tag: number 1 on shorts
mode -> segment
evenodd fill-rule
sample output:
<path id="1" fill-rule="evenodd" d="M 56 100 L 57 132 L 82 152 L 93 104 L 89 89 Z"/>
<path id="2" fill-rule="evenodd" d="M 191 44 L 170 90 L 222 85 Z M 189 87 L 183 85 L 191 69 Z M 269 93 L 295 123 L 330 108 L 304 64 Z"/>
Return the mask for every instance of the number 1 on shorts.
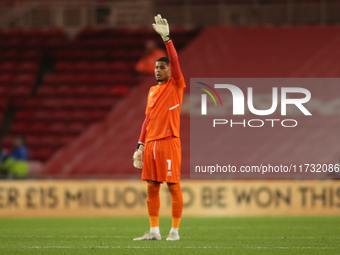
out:
<path id="1" fill-rule="evenodd" d="M 171 170 L 171 159 L 167 159 L 168 165 L 168 170 Z"/>

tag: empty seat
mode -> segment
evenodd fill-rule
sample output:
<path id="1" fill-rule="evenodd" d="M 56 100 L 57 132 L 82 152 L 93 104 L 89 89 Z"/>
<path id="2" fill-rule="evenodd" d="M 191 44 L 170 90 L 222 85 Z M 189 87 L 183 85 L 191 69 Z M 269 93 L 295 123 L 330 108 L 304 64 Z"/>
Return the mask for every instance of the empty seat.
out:
<path id="1" fill-rule="evenodd" d="M 32 158 L 38 160 L 44 161 L 52 155 L 54 151 L 54 149 L 45 147 L 46 148 L 40 148 L 33 150 L 32 149 L 31 156 Z"/>
<path id="2" fill-rule="evenodd" d="M 16 86 L 24 85 L 25 86 L 33 86 L 36 80 L 36 75 L 34 74 L 23 74 L 16 76 L 16 77 L 13 82 L 13 85 Z"/>
<path id="3" fill-rule="evenodd" d="M 5 111 L 7 107 L 8 101 L 8 100 L 5 96 L 4 98 L 0 98 L 0 111 L 1 113 Z"/>
<path id="4" fill-rule="evenodd" d="M 85 73 L 91 72 L 91 64 L 89 62 L 81 61 L 79 62 L 74 63 L 73 71 L 75 72 L 84 74 Z"/>
<path id="5" fill-rule="evenodd" d="M 11 89 L 10 86 L 0 84 L 0 96 L 5 97 L 9 96 L 10 94 Z"/>
<path id="6" fill-rule="evenodd" d="M 81 133 L 86 127 L 86 125 L 82 122 L 72 122 L 68 127 L 68 132 L 72 133 L 77 134 Z"/>
<path id="7" fill-rule="evenodd" d="M 20 112 L 16 113 L 15 118 L 16 120 L 20 120 L 33 121 L 33 120 L 35 116 L 36 115 L 34 111 L 30 110 L 24 110 L 22 111 L 18 111 Z"/>
<path id="8" fill-rule="evenodd" d="M 41 136 L 39 140 L 40 140 L 40 145 L 45 147 L 54 148 L 59 147 L 63 145 L 62 140 L 60 140 L 60 137 L 55 135 L 43 135 L 45 136 Z"/>
<path id="9" fill-rule="evenodd" d="M 10 61 L 12 62 L 5 62 L 0 64 L 0 74 L 16 73 L 15 72 L 17 71 L 18 67 L 18 63 L 16 62 Z"/>
<path id="10" fill-rule="evenodd" d="M 18 50 L 10 50 L 3 52 L 1 58 L 5 61 L 17 61 L 17 62 L 21 60 L 22 58 L 22 53 L 23 55 L 22 51 Z"/>
<path id="11" fill-rule="evenodd" d="M 41 86 L 38 91 L 38 95 L 47 97 L 52 96 L 57 96 L 56 92 L 55 94 L 56 88 L 53 86 L 48 86 L 44 85 L 46 86 Z"/>
<path id="12" fill-rule="evenodd" d="M 1 143 L 1 147 L 4 148 L 8 149 L 12 147 L 13 143 L 14 136 L 12 135 L 8 135 L 2 139 Z"/>
<path id="13" fill-rule="evenodd" d="M 10 131 L 13 134 L 23 134 L 27 132 L 29 127 L 29 124 L 26 122 L 16 122 L 12 124 Z"/>
<path id="14" fill-rule="evenodd" d="M 25 62 L 21 63 L 18 67 L 18 72 L 25 73 L 31 73 L 36 74 L 39 68 L 39 64 L 37 62 L 33 62 L 29 61 L 31 62 Z"/>
<path id="15" fill-rule="evenodd" d="M 117 86 L 111 89 L 111 93 L 114 95 L 119 96 L 124 96 L 128 94 L 129 90 L 128 86 L 124 85 L 119 85 L 121 86 Z"/>
<path id="16" fill-rule="evenodd" d="M 35 134 L 36 135 L 28 134 L 26 135 L 25 136 L 25 142 L 29 149 L 36 148 L 41 146 L 40 137 L 39 135 Z"/>
<path id="17" fill-rule="evenodd" d="M 40 61 L 42 56 L 42 52 L 39 50 L 31 50 L 24 52 L 21 57 L 21 59 L 25 59 L 27 61 Z"/>
<path id="18" fill-rule="evenodd" d="M 92 68 L 93 72 L 98 73 L 106 73 L 110 72 L 110 68 L 111 64 L 110 62 L 101 61 L 97 61 L 92 64 Z"/>
<path id="19" fill-rule="evenodd" d="M 29 131 L 32 133 L 43 134 L 48 132 L 49 128 L 47 123 L 45 122 L 36 122 L 34 123 L 30 126 Z"/>
<path id="20" fill-rule="evenodd" d="M 13 97 L 26 97 L 30 96 L 32 89 L 32 87 L 31 86 L 23 85 L 18 85 L 20 86 L 13 87 L 10 91 L 10 95 Z"/>
<path id="21" fill-rule="evenodd" d="M 0 86 L 12 85 L 15 76 L 12 74 L 1 74 L 0 77 Z"/>
<path id="22" fill-rule="evenodd" d="M 61 62 L 57 62 L 55 66 L 55 71 L 59 73 L 73 73 L 74 71 L 74 63 L 65 61 L 59 61 Z"/>
<path id="23" fill-rule="evenodd" d="M 62 134 L 66 133 L 67 129 L 67 127 L 65 123 L 63 122 L 54 122 L 50 124 L 49 129 L 51 133 Z"/>

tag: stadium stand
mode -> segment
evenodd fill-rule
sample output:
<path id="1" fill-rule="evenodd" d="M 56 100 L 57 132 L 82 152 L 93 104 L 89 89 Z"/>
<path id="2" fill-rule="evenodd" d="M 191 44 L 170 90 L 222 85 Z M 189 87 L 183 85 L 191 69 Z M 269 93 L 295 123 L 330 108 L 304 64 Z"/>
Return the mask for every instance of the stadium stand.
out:
<path id="1" fill-rule="evenodd" d="M 302 27 L 209 27 L 203 32 L 186 48 L 179 55 L 183 73 L 188 87 L 190 83 L 189 77 L 339 77 L 340 73 L 339 57 L 340 27 Z M 139 172 L 133 168 L 131 158 L 140 130 L 143 120 L 146 101 L 146 95 L 150 86 L 155 84 L 154 78 L 150 78 L 137 87 L 132 89 L 129 95 L 111 110 L 104 122 L 93 125 L 80 136 L 51 157 L 45 166 L 41 176 L 78 176 L 85 175 L 127 177 L 139 176 Z M 265 155 L 269 155 L 266 159 L 273 163 L 294 162 L 303 160 L 307 162 L 319 162 L 326 161 L 334 164 L 340 154 L 339 141 L 333 135 L 338 126 L 333 121 L 334 125 L 305 127 L 295 134 L 291 141 L 284 141 L 287 146 L 283 151 L 273 150 L 287 136 L 273 133 L 272 129 L 263 129 L 264 133 L 259 133 L 255 138 L 250 130 L 241 142 L 234 132 L 226 132 L 226 136 L 220 141 L 231 145 L 228 156 L 240 161 L 248 159 L 241 158 L 238 152 L 243 150 L 251 156 L 255 163 Z M 190 128 L 188 88 L 186 92 L 182 109 L 181 124 L 182 151 L 183 155 L 182 172 L 183 176 L 189 176 L 189 140 Z M 326 142 L 333 152 L 322 158 L 311 147 L 321 146 Z M 326 99 L 333 96 L 316 87 L 312 87 L 318 91 L 314 97 L 319 97 Z M 332 118 L 315 113 L 314 118 Z M 291 150 L 296 152 L 296 158 L 289 158 Z M 263 136 L 273 138 L 264 143 Z M 252 143 L 245 143 L 245 139 L 251 138 Z M 261 151 L 256 147 L 261 142 Z M 300 147 L 295 146 L 298 138 Z M 312 135 L 314 139 L 306 139 Z M 175 38 L 173 43 L 177 45 Z"/>
<path id="2" fill-rule="evenodd" d="M 8 135 L 2 140 L 2 147 L 10 148 L 12 138 L 17 134 L 24 134 L 32 159 L 44 161 L 60 148 L 68 144 L 92 124 L 103 120 L 109 111 L 119 100 L 127 95 L 131 87 L 138 84 L 140 79 L 134 75 L 134 67 L 143 50 L 144 41 L 156 37 L 150 29 L 140 29 L 132 31 L 128 29 L 117 30 L 109 29 L 96 30 L 91 28 L 84 28 L 75 39 L 67 40 L 61 30 L 52 28 L 46 31 L 39 29 L 31 29 L 27 31 L 16 28 L 6 31 L 0 42 L 0 48 L 2 57 L 0 61 L 0 94 L 5 100 L 1 100 L 0 117 L 4 115 L 8 105 L 15 113 L 14 120 L 7 120 L 11 125 Z M 198 30 L 179 29 L 173 33 L 174 38 L 178 38 L 180 49 L 197 34 Z M 162 43 L 157 36 L 157 43 Z M 11 98 L 7 105 L 7 98 Z M 4 128 L 2 136 L 6 134 Z"/>

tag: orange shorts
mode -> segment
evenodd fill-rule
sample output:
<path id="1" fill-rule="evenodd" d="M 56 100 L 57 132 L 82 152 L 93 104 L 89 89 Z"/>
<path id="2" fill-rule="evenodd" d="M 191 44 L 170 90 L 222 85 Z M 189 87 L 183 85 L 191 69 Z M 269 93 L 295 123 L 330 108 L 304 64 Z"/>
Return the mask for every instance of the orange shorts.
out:
<path id="1" fill-rule="evenodd" d="M 142 180 L 149 180 L 156 181 L 161 183 L 164 181 L 170 183 L 179 183 L 180 179 L 181 155 L 181 143 L 179 138 L 171 138 L 169 139 L 164 139 L 152 141 L 146 143 L 143 157 L 143 161 Z"/>

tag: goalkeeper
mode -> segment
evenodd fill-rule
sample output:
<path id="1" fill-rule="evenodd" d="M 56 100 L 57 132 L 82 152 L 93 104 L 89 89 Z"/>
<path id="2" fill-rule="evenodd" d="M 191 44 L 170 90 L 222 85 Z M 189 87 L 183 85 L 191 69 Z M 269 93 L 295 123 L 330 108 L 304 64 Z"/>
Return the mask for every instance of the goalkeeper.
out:
<path id="1" fill-rule="evenodd" d="M 176 241 L 180 239 L 178 232 L 183 208 L 183 199 L 180 184 L 181 151 L 180 134 L 180 110 L 182 105 L 183 93 L 186 86 L 184 80 L 179 64 L 177 53 L 170 38 L 169 31 L 169 26 L 166 19 L 162 19 L 161 15 L 158 14 L 155 18 L 154 29 L 162 38 L 165 44 L 169 58 L 165 57 L 159 58 L 155 64 L 155 75 L 158 85 L 152 86 L 149 90 L 145 114 L 146 114 L 138 144 L 137 149 L 133 156 L 134 166 L 139 169 L 142 169 L 142 180 L 147 180 L 147 202 L 150 224 L 150 231 L 143 236 L 133 240 L 161 240 L 159 225 L 159 215 L 160 201 L 159 192 L 161 183 L 166 182 L 172 198 L 172 227 L 166 240 Z"/>

